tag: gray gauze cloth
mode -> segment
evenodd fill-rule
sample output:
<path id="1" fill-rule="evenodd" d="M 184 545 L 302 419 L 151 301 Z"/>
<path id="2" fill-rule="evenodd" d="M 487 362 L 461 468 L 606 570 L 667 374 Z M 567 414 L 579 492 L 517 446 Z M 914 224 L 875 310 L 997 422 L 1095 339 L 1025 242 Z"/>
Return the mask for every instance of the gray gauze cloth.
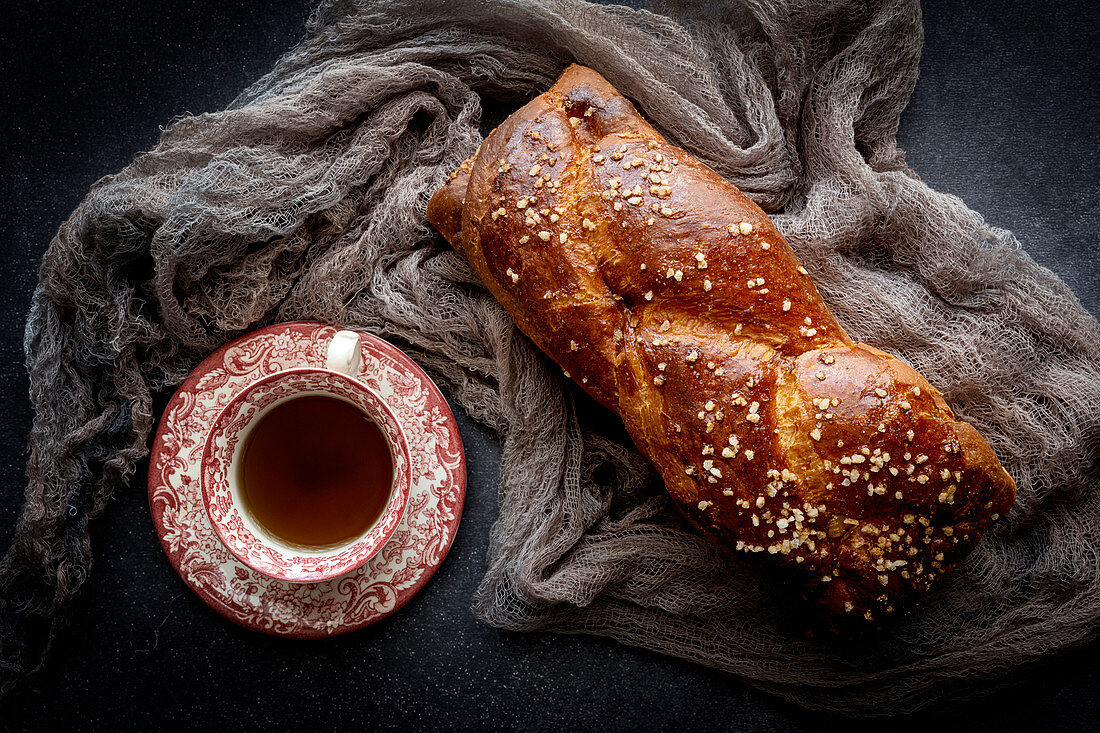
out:
<path id="1" fill-rule="evenodd" d="M 900 114 L 915 84 L 922 34 L 917 2 L 752 0 L 698 9 L 688 2 L 659 4 L 654 13 L 563 1 L 399 1 L 323 4 L 310 20 L 308 37 L 225 111 L 180 119 L 125 170 L 98 181 L 47 249 L 27 325 L 26 348 L 35 416 L 26 500 L 13 545 L 0 567 L 0 656 L 8 683 L 41 659 L 90 569 L 89 524 L 129 480 L 148 449 L 153 393 L 177 384 L 208 352 L 251 328 L 299 318 L 370 331 L 401 344 L 470 415 L 495 430 L 503 443 L 498 521 L 493 527 L 486 574 L 472 605 L 480 619 L 506 629 L 594 633 L 718 668 L 801 705 L 864 714 L 895 713 L 971 692 L 1021 665 L 1094 638 L 1100 609 L 1100 329 L 1062 282 L 1027 256 L 1010 232 L 991 227 L 958 199 L 929 189 L 909 170 L 894 140 Z M 429 196 L 481 141 L 480 129 L 548 88 L 569 61 L 591 66 L 609 79 L 666 136 L 711 166 L 768 211 L 851 336 L 904 358 L 939 388 L 958 415 L 978 427 L 1019 485 L 1019 503 L 962 565 L 891 629 L 853 642 L 822 641 L 792 632 L 792 603 L 753 568 L 719 552 L 680 519 L 656 476 L 609 414 L 587 401 L 530 343 L 424 217 Z"/>

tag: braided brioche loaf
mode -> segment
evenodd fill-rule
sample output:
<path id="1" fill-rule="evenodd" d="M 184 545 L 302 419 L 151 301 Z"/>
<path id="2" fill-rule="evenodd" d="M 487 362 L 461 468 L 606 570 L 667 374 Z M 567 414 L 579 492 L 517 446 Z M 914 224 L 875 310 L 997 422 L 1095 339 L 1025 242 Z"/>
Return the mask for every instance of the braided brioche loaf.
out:
<path id="1" fill-rule="evenodd" d="M 966 554 L 987 526 L 1014 503 L 1015 485 L 982 437 L 968 424 L 957 421 L 937 390 L 901 360 L 849 338 L 822 300 L 804 269 L 763 211 L 707 166 L 665 141 L 607 81 L 590 69 L 573 65 L 550 90 L 511 115 L 431 199 L 427 217 L 468 260 L 522 330 L 592 396 L 621 416 L 634 441 L 659 470 L 672 497 L 693 523 L 728 547 L 795 571 L 804 593 L 842 617 L 871 620 L 895 610 L 906 595 L 925 589 Z"/>

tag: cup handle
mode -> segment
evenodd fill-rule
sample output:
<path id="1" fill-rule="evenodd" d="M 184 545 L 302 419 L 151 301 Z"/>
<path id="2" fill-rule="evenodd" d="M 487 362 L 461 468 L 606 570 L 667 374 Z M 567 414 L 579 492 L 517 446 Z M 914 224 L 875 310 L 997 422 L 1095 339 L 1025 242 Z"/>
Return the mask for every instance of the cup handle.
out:
<path id="1" fill-rule="evenodd" d="M 361 358 L 361 340 L 358 333 L 347 330 L 343 330 L 336 333 L 331 340 L 326 353 L 326 368 L 336 371 L 357 379 Z"/>

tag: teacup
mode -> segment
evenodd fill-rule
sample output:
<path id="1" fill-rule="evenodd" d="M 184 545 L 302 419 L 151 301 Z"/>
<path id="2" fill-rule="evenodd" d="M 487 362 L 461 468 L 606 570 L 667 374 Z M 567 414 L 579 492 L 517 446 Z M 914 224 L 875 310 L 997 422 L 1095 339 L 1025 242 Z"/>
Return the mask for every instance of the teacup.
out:
<path id="1" fill-rule="evenodd" d="M 325 367 L 294 367 L 266 376 L 247 385 L 221 410 L 206 441 L 201 467 L 201 490 L 206 509 L 215 532 L 232 555 L 261 574 L 284 581 L 303 583 L 319 582 L 348 573 L 370 560 L 386 543 L 397 528 L 408 502 L 410 487 L 410 460 L 406 439 L 398 421 L 381 398 L 356 378 L 360 360 L 360 338 L 353 331 L 336 332 L 328 346 Z M 243 496 L 242 466 L 251 434 L 269 412 L 297 398 L 319 395 L 340 400 L 356 409 L 379 429 L 386 442 L 392 464 L 392 479 L 389 495 L 376 521 L 357 535 L 333 545 L 321 547 L 296 545 L 275 534 L 256 519 Z"/>

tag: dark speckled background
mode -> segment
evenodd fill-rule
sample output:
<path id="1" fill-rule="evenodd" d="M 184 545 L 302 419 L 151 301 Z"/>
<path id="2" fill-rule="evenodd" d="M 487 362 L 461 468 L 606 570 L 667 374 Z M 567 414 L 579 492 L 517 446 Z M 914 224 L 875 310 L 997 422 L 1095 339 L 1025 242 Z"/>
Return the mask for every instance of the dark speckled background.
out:
<path id="1" fill-rule="evenodd" d="M 494 519 L 499 446 L 489 433 L 456 410 L 468 454 L 469 490 L 461 531 L 444 566 L 419 596 L 387 622 L 332 641 L 304 643 L 269 638 L 237 628 L 205 607 L 171 570 L 156 541 L 145 498 L 144 471 L 96 526 L 96 563 L 70 634 L 32 692 L 7 700 L 0 712 L 0 729 L 359 729 L 571 729 L 812 730 L 824 722 L 716 672 L 597 638 L 504 633 L 475 621 L 468 603 L 482 573 L 489 527 Z M 210 0 L 9 2 L 0 11 L 0 111 L 3 127 L 0 163 L 0 546 L 7 548 L 22 495 L 30 412 L 22 353 L 23 322 L 41 256 L 52 234 L 96 179 L 119 169 L 156 140 L 159 127 L 180 114 L 220 109 L 302 35 L 307 0 L 256 2 Z M 1094 315 L 1100 315 L 1100 224 L 1097 120 L 1100 116 L 1100 5 L 1090 0 L 1056 3 L 952 0 L 925 4 L 926 43 L 918 85 L 898 135 L 911 164 L 932 187 L 958 195 L 994 224 L 1014 230 L 1028 252 L 1064 279 Z M 1100 647 L 1093 645 L 1030 671 L 1011 689 L 943 712 L 895 722 L 892 727 L 1022 730 L 1091 728 L 1100 714 Z"/>

